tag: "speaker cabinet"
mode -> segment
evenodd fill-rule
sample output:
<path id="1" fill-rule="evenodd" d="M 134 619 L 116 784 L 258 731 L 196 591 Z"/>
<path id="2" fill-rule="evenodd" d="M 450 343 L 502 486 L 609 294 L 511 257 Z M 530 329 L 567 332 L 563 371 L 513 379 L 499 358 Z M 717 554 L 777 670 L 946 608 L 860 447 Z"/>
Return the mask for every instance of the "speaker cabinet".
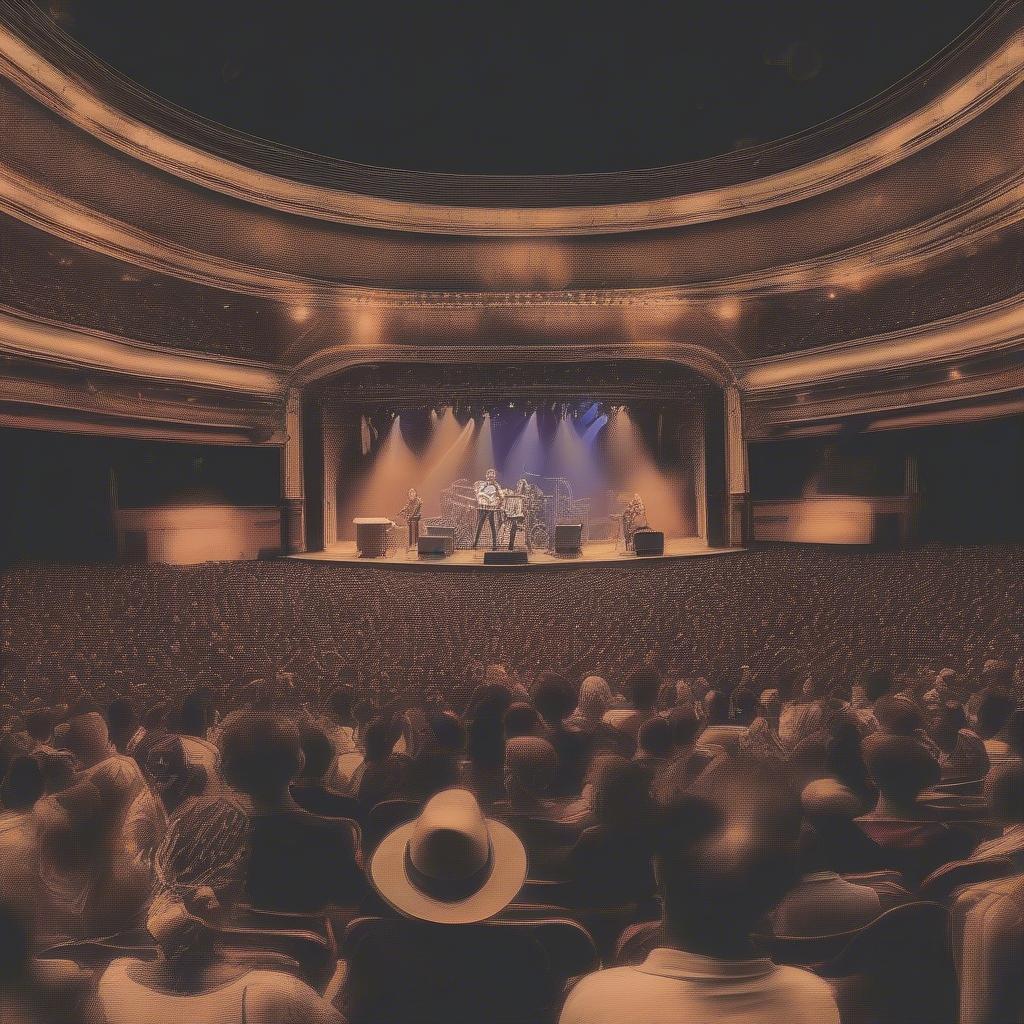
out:
<path id="1" fill-rule="evenodd" d="M 582 539 L 582 523 L 562 523 L 555 525 L 554 548 L 556 555 L 571 556 L 580 554 Z"/>
<path id="2" fill-rule="evenodd" d="M 528 563 L 527 552 L 518 550 L 508 551 L 488 551 L 484 553 L 484 565 L 525 565 Z"/>
<path id="3" fill-rule="evenodd" d="M 448 536 L 440 536 L 428 534 L 419 536 L 417 545 L 418 557 L 423 558 L 443 558 L 452 554 L 453 548 L 452 538 Z"/>
<path id="4" fill-rule="evenodd" d="M 635 554 L 640 557 L 659 556 L 664 554 L 664 533 L 660 531 L 638 530 L 633 535 L 633 546 Z"/>

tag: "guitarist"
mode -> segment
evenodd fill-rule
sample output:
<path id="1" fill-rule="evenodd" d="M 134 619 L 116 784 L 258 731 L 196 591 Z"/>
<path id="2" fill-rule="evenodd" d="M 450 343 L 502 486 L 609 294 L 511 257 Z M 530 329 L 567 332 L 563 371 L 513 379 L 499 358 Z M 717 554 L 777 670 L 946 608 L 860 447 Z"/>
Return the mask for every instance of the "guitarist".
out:
<path id="1" fill-rule="evenodd" d="M 491 468 L 487 470 L 484 481 L 478 481 L 475 486 L 478 508 L 478 517 L 473 549 L 477 549 L 484 522 L 488 521 L 492 538 L 492 550 L 497 550 L 497 524 L 496 519 L 497 513 L 500 508 L 504 492 L 498 483 L 495 469 Z"/>

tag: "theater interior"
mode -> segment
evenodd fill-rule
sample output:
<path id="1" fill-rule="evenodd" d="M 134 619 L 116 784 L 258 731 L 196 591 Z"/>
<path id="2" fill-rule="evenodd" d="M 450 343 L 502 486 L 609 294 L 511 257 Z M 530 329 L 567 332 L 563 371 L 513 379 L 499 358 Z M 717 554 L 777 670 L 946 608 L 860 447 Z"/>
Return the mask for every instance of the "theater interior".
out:
<path id="1" fill-rule="evenodd" d="M 1020 1024 L 1024 1019 L 1024 90 L 1024 8 L 1018 0 L 835 4 L 804 0 L 528 6 L 328 2 L 0 0 L 0 950 L 0 1019 L 16 1022 L 607 1022 Z"/>

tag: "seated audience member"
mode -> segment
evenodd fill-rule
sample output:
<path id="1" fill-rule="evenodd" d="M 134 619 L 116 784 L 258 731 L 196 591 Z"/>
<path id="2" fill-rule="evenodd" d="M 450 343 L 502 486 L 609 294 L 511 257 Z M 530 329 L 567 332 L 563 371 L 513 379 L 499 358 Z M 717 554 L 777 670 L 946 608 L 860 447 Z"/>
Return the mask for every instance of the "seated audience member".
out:
<path id="1" fill-rule="evenodd" d="M 662 680 L 660 675 L 654 668 L 646 667 L 635 671 L 626 679 L 625 688 L 629 706 L 621 708 L 612 708 L 605 713 L 603 721 L 635 740 L 642 725 L 656 714 L 655 707 Z"/>
<path id="2" fill-rule="evenodd" d="M 108 723 L 111 742 L 118 753 L 124 754 L 128 743 L 136 731 L 138 719 L 135 709 L 130 700 L 123 697 L 111 701 L 106 710 L 106 718 Z"/>
<path id="3" fill-rule="evenodd" d="M 942 783 L 974 782 L 982 780 L 990 768 L 989 759 L 983 742 L 975 732 L 969 728 L 963 708 L 957 703 L 947 703 L 938 713 L 931 735 L 940 752 L 939 761 Z"/>
<path id="4" fill-rule="evenodd" d="M 652 790 L 660 801 L 669 801 L 673 794 L 683 793 L 710 765 L 727 756 L 723 748 L 704 746 L 700 741 L 701 722 L 692 709 L 677 708 L 667 720 L 672 732 L 672 752 L 667 763 L 657 772 L 652 782 Z"/>
<path id="5" fill-rule="evenodd" d="M 847 881 L 829 868 L 829 862 L 813 827 L 805 825 L 801 832 L 799 850 L 800 879 L 781 901 L 772 914 L 772 930 L 778 935 L 801 937 L 817 937 L 857 930 L 878 917 L 882 910 L 878 893 L 868 886 Z"/>
<path id="6" fill-rule="evenodd" d="M 416 801 L 424 801 L 442 790 L 456 787 L 460 780 L 459 762 L 447 752 L 440 749 L 425 749 L 410 760 L 403 794 L 406 798 Z"/>
<path id="7" fill-rule="evenodd" d="M 109 814 L 109 803 L 104 794 L 92 781 L 81 781 L 39 801 L 34 810 L 40 833 L 40 880 L 44 895 L 42 903 L 48 920 L 40 926 L 46 935 L 76 937 L 114 933 L 130 926 L 149 895 L 151 883 L 150 865 L 138 860 L 132 837 L 124 832 L 124 820 L 113 820 Z"/>
<path id="8" fill-rule="evenodd" d="M 7 1024 L 105 1024 L 93 997 L 92 974 L 69 961 L 33 959 L 32 950 L 40 947 L 39 937 L 31 934 L 30 919 L 9 903 L 0 903 L 0 1020 Z"/>
<path id="9" fill-rule="evenodd" d="M 216 744 L 207 739 L 216 726 L 217 717 L 212 695 L 208 690 L 200 689 L 190 694 L 184 698 L 178 713 L 177 732 L 181 739 L 189 761 L 204 768 L 210 777 L 214 778 L 219 770 L 220 754 Z"/>
<path id="10" fill-rule="evenodd" d="M 747 731 L 747 725 L 735 723 L 731 720 L 731 702 L 729 697 L 723 690 L 711 690 L 704 697 L 705 714 L 704 719 L 705 725 L 701 735 L 701 745 L 721 747 L 732 756 L 737 753 L 742 739 Z"/>
<path id="11" fill-rule="evenodd" d="M 538 737 L 522 736 L 507 741 L 505 753 L 505 780 L 507 799 L 494 804 L 495 813 L 510 824 L 525 843 L 530 853 L 531 870 L 536 869 L 536 878 L 553 877 L 562 871 L 565 853 L 591 819 L 589 803 L 583 799 L 573 804 L 552 797 L 552 789 L 557 770 L 557 754 L 549 742 Z"/>
<path id="12" fill-rule="evenodd" d="M 824 721 L 825 713 L 824 700 L 814 679 L 807 675 L 801 681 L 798 675 L 796 689 L 792 698 L 783 705 L 779 720 L 779 737 L 786 749 L 792 751 L 798 744 L 820 730 Z"/>
<path id="13" fill-rule="evenodd" d="M 1002 835 L 982 843 L 971 853 L 971 859 L 978 860 L 1000 858 L 1009 858 L 1014 861 L 1018 869 L 1024 872 L 1024 763 L 1008 763 L 994 768 L 985 782 L 985 796 L 992 816 L 1002 827 Z"/>
<path id="14" fill-rule="evenodd" d="M 977 734 L 982 740 L 990 762 L 994 766 L 1014 758 L 1006 732 L 1007 726 L 1016 708 L 1016 700 L 1004 691 L 996 690 L 987 690 L 982 693 L 977 710 Z"/>
<path id="15" fill-rule="evenodd" d="M 891 673 L 885 669 L 874 669 L 866 672 L 860 685 L 853 688 L 850 710 L 862 735 L 870 735 L 880 727 L 874 710 L 876 702 L 889 696 L 892 692 L 894 683 Z"/>
<path id="16" fill-rule="evenodd" d="M 579 731 L 569 728 L 565 722 L 566 717 L 573 711 L 576 702 L 572 687 L 566 679 L 553 673 L 542 673 L 535 682 L 532 689 L 533 702 L 547 730 L 545 736 L 554 747 L 558 756 L 558 769 L 553 790 L 556 795 L 571 795 L 579 792 L 582 787 L 584 774 L 588 764 L 589 742 Z"/>
<path id="17" fill-rule="evenodd" d="M 335 760 L 335 747 L 326 733 L 312 722 L 303 722 L 299 727 L 303 761 L 302 769 L 290 788 L 293 799 L 302 808 L 312 813 L 328 817 L 346 817 L 350 812 L 350 802 L 327 786 L 325 777 Z"/>
<path id="18" fill-rule="evenodd" d="M 516 1000 L 535 1008 L 538 980 L 530 970 L 519 976 L 514 966 L 521 962 L 523 947 L 517 935 L 495 928 L 484 942 L 478 929 L 465 928 L 494 917 L 512 902 L 527 876 L 527 858 L 522 842 L 506 824 L 485 817 L 471 792 L 455 788 L 436 795 L 423 806 L 418 818 L 393 830 L 376 848 L 369 864 L 369 878 L 380 897 L 398 913 L 394 919 L 384 921 L 358 944 L 347 949 L 348 969 L 339 1002 L 349 1020 L 357 1022 L 409 1019 L 410 994 L 428 993 L 434 1004 L 444 1003 L 449 1008 L 445 1017 L 424 1013 L 422 1020 L 488 1020 L 485 1008 L 502 999 L 501 1019 L 518 1019 Z"/>
<path id="19" fill-rule="evenodd" d="M 338 687 L 329 697 L 322 725 L 334 748 L 335 754 L 339 756 L 352 753 L 358 749 L 357 724 L 354 714 L 356 699 L 355 689 L 350 685 L 346 684 Z"/>
<path id="20" fill-rule="evenodd" d="M 141 768 L 145 766 L 149 750 L 152 746 L 170 733 L 167 723 L 168 709 L 166 705 L 158 702 L 144 713 L 142 717 L 142 722 L 126 745 L 125 753 L 134 758 Z"/>
<path id="21" fill-rule="evenodd" d="M 116 959 L 102 974 L 96 991 L 105 1024 L 180 1024 L 184 1022 L 216 1022 L 220 1024 L 285 1024 L 301 1021 L 313 1024 L 344 1024 L 341 1015 L 305 983 L 282 971 L 255 969 L 226 955 L 217 942 L 216 924 L 220 915 L 220 904 L 214 889 L 207 885 L 158 894 L 147 914 L 146 929 L 157 941 L 158 959 Z M 204 872 L 193 867 L 187 872 L 202 878 Z"/>
<path id="22" fill-rule="evenodd" d="M 807 815 L 836 817 L 851 820 L 873 808 L 877 799 L 877 791 L 871 782 L 862 754 L 859 726 L 851 716 L 840 716 L 833 724 L 831 735 L 825 746 L 824 777 L 812 780 L 802 789 L 801 800 Z"/>
<path id="23" fill-rule="evenodd" d="M 925 708 L 929 713 L 935 715 L 948 701 L 955 701 L 962 704 L 967 695 L 956 672 L 950 668 L 943 668 L 935 676 L 933 688 L 925 693 L 922 698 L 922 702 Z"/>
<path id="24" fill-rule="evenodd" d="M 577 902 L 593 906 L 621 905 L 645 901 L 654 895 L 654 880 L 651 867 L 655 810 L 651 798 L 648 772 L 643 765 L 612 755 L 605 755 L 598 763 L 593 774 L 593 806 L 595 823 L 583 831 L 568 855 L 568 876 L 575 884 Z"/>
<path id="25" fill-rule="evenodd" d="M 623 757 L 631 757 L 635 749 L 635 742 L 620 730 L 615 728 L 604 721 L 604 715 L 611 708 L 613 699 L 609 685 L 604 678 L 594 675 L 585 677 L 581 685 L 576 708 L 566 720 L 566 726 L 586 737 L 591 758 L 604 754 L 616 754 Z"/>
<path id="26" fill-rule="evenodd" d="M 754 715 L 744 734 L 739 739 L 738 747 L 741 752 L 757 760 L 764 762 L 784 762 L 788 753 L 778 734 L 779 719 L 781 711 L 781 698 L 777 688 L 766 688 L 760 695 Z"/>
<path id="27" fill-rule="evenodd" d="M 667 768 L 674 751 L 674 735 L 673 724 L 665 717 L 657 716 L 644 723 L 638 734 L 637 751 L 634 760 L 647 773 L 648 779 L 652 780 Z"/>
<path id="28" fill-rule="evenodd" d="M 538 712 L 532 705 L 525 702 L 517 702 L 509 706 L 503 717 L 504 736 L 506 740 L 524 736 L 533 736 L 548 739 L 549 731 L 544 724 Z"/>
<path id="29" fill-rule="evenodd" d="M 251 902 L 258 907 L 302 912 L 318 910 L 331 903 L 349 907 L 358 903 L 363 895 L 362 876 L 356 857 L 351 830 L 346 821 L 318 816 L 302 809 L 291 796 L 290 785 L 302 769 L 302 754 L 298 729 L 287 719 L 271 713 L 247 712 L 230 723 L 221 737 L 224 780 L 248 799 L 250 824 L 249 852 L 246 891 Z"/>
<path id="30" fill-rule="evenodd" d="M 405 791 L 410 760 L 404 755 L 392 754 L 394 737 L 386 721 L 382 718 L 375 718 L 366 727 L 364 737 L 364 759 L 362 768 L 354 779 L 358 801 L 364 813 L 381 801 L 401 797 Z"/>
<path id="31" fill-rule="evenodd" d="M 1024 949 L 1024 875 L 1015 875 L 964 887 L 956 893 L 950 911 L 950 928 L 954 959 L 959 981 L 960 1003 L 959 1024 L 1015 1024 L 1024 1019 L 1024 975 L 1020 967 Z"/>
<path id="32" fill-rule="evenodd" d="M 969 854 L 974 844 L 969 835 L 933 818 L 932 813 L 917 800 L 920 794 L 938 781 L 940 770 L 935 760 L 915 739 L 875 734 L 864 741 L 865 760 L 871 777 L 879 792 L 876 808 L 856 819 L 857 827 L 879 847 L 884 866 L 901 871 L 911 885 L 916 885 L 933 870 L 950 860 L 962 859 Z"/>
<path id="33" fill-rule="evenodd" d="M 467 710 L 467 750 L 472 787 L 483 804 L 488 805 L 504 797 L 504 756 L 505 740 L 503 728 L 503 715 L 512 702 L 507 688 L 499 686 L 480 687 L 474 694 Z"/>
<path id="34" fill-rule="evenodd" d="M 38 932 L 37 913 L 42 895 L 40 883 L 40 840 L 38 823 L 32 812 L 36 804 L 45 792 L 45 783 L 42 769 L 33 757 L 23 755 L 13 760 L 0 784 L 0 799 L 4 808 L 0 814 L 0 894 L 18 912 L 24 921 L 36 923 L 33 931 Z"/>
<path id="35" fill-rule="evenodd" d="M 561 1013 L 560 1024 L 613 1024 L 626 1020 L 641 1024 L 750 1021 L 759 1024 L 839 1024 L 839 1013 L 828 983 L 801 969 L 777 965 L 757 955 L 750 938 L 762 918 L 776 905 L 792 882 L 798 813 L 782 810 L 778 821 L 766 821 L 767 807 L 778 807 L 779 799 L 770 799 L 754 817 L 749 804 L 734 818 L 729 806 L 733 793 L 725 792 L 716 800 L 689 798 L 668 812 L 656 838 L 654 865 L 663 907 L 664 946 L 654 949 L 640 966 L 605 969 L 583 978 L 571 992 Z M 756 795 L 764 795 L 767 785 L 761 782 Z M 715 792 L 708 777 L 707 793 Z"/>

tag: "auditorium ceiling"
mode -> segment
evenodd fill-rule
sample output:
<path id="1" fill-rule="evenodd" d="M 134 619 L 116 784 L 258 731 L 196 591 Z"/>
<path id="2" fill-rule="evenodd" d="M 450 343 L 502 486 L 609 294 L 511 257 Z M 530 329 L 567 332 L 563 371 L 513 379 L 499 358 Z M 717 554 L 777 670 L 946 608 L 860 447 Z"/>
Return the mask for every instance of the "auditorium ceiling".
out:
<path id="1" fill-rule="evenodd" d="M 512 82 L 508 68 L 529 41 L 512 28 L 490 62 L 454 60 L 449 48 L 470 45 L 480 26 L 413 32 L 419 14 L 387 35 L 378 4 L 341 23 L 332 6 L 304 2 L 243 17 L 238 2 L 141 6 L 113 0 L 0 3 L 0 351 L 79 366 L 270 397 L 370 361 L 554 359 L 575 345 L 587 359 L 674 358 L 742 391 L 757 423 L 800 421 L 841 394 L 844 411 L 891 389 L 909 404 L 1008 394 L 1024 388 L 1019 355 L 1024 348 L 1024 10 L 1016 0 L 933 5 L 865 3 L 862 24 L 844 33 L 831 6 L 793 0 L 773 22 L 752 1 L 742 25 L 727 30 L 720 3 L 685 5 L 690 21 L 638 36 L 628 25 L 602 51 L 590 38 L 598 23 L 551 24 L 551 40 L 568 39 L 566 67 L 543 67 L 528 83 Z M 429 83 L 413 83 L 406 56 L 418 45 L 430 51 Z M 146 31 L 154 17 L 167 18 L 163 35 Z M 182 55 L 188 40 L 200 41 L 187 65 Z M 464 95 L 476 73 L 480 95 Z M 469 116 L 483 102 L 494 116 Z M 734 75 L 731 92 L 715 76 Z"/>

